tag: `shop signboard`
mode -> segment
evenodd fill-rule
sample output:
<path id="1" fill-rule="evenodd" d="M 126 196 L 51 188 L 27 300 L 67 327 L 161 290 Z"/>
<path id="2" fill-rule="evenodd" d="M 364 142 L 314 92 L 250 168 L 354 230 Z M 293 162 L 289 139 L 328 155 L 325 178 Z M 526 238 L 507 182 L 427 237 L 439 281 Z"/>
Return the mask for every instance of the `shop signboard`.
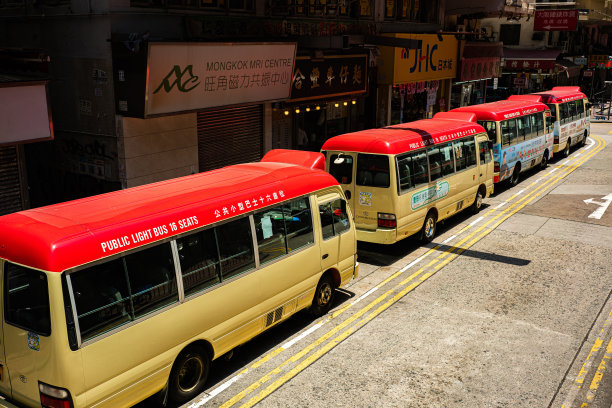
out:
<path id="1" fill-rule="evenodd" d="M 480 58 L 466 58 L 462 59 L 461 64 L 459 81 L 468 81 L 489 78 L 493 78 L 498 76 L 500 61 L 500 57 L 484 57 Z"/>
<path id="2" fill-rule="evenodd" d="M 588 61 L 589 60 L 585 57 L 575 57 L 574 59 L 574 63 L 578 65 L 587 65 Z"/>
<path id="3" fill-rule="evenodd" d="M 387 35 L 395 38 L 421 40 L 421 47 L 415 49 L 381 46 L 381 54 L 379 58 L 378 75 L 378 81 L 383 84 L 389 84 L 393 85 L 412 82 L 447 79 L 456 77 L 457 65 L 458 41 L 453 35 L 419 34 L 413 34 L 395 33 Z"/>
<path id="4" fill-rule="evenodd" d="M 233 105 L 258 103 L 288 99 L 291 91 L 291 80 L 295 59 L 296 43 L 148 43 L 148 47 L 135 52 L 127 52 L 122 44 L 113 45 L 113 57 L 117 104 L 117 112 L 125 116 L 143 117 L 199 110 L 206 108 Z"/>
<path id="5" fill-rule="evenodd" d="M 576 31 L 578 18 L 578 9 L 572 10 L 535 10 L 534 23 L 533 31 Z"/>
<path id="6" fill-rule="evenodd" d="M 7 82 L 0 85 L 0 100 L 7 102 L 0 104 L 0 145 L 25 143 L 36 141 L 51 140 L 54 136 L 46 81 L 26 81 L 22 82 Z"/>
<path id="7" fill-rule="evenodd" d="M 308 57 L 297 57 L 291 83 L 291 102 L 363 94 L 367 93 L 367 54 L 361 55 L 350 55 L 328 56 L 315 59 Z"/>
<path id="8" fill-rule="evenodd" d="M 502 62 L 502 68 L 515 71 L 520 70 L 550 70 L 555 68 L 556 61 L 552 59 L 545 60 L 545 59 L 507 59 Z"/>

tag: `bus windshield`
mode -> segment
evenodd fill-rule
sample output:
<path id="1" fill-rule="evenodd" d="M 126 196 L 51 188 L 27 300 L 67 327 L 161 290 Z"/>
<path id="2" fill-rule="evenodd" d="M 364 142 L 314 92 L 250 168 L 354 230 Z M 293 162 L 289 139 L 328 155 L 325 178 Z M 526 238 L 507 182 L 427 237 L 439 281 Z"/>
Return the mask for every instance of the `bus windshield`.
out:
<path id="1" fill-rule="evenodd" d="M 390 183 L 389 172 L 389 160 L 388 156 L 383 155 L 363 154 L 359 154 L 357 161 L 357 177 L 356 184 L 360 186 L 381 187 L 389 187 Z"/>

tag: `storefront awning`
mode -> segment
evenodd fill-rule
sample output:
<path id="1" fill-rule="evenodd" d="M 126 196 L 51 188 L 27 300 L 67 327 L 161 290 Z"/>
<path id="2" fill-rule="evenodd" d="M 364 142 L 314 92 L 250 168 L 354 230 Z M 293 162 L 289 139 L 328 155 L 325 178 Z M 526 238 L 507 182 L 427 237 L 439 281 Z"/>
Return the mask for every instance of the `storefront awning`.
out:
<path id="1" fill-rule="evenodd" d="M 571 78 L 579 76 L 581 68 L 580 66 L 571 61 L 564 59 L 560 60 L 557 60 L 556 63 L 559 67 L 559 71 L 564 71 L 569 79 L 570 78 Z"/>
<path id="2" fill-rule="evenodd" d="M 501 42 L 466 42 L 463 46 L 458 77 L 458 81 L 468 81 L 479 80 L 489 78 L 498 77 L 500 63 L 500 59 L 503 55 L 503 48 Z"/>
<path id="3" fill-rule="evenodd" d="M 546 49 L 542 50 L 520 49 L 513 49 L 504 47 L 503 49 L 505 61 L 502 64 L 502 69 L 510 71 L 527 71 L 550 70 L 554 69 L 556 64 L 556 60 L 561 51 L 562 50 Z"/>
<path id="4" fill-rule="evenodd" d="M 19 81 L 12 77 L 0 75 L 0 100 L 11 102 L 0 104 L 0 144 L 14 144 L 45 140 L 53 139 L 53 129 L 47 93 L 46 81 Z"/>

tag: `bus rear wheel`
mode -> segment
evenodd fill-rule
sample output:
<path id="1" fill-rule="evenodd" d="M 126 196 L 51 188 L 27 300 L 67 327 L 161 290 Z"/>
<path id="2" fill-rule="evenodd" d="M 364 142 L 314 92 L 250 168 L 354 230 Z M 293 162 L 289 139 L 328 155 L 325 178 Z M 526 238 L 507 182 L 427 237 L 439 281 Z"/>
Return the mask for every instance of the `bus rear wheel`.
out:
<path id="1" fill-rule="evenodd" d="M 566 146 L 563 152 L 563 157 L 569 157 L 570 151 L 571 138 L 570 140 L 568 137 L 567 141 Z"/>
<path id="2" fill-rule="evenodd" d="M 180 403 L 184 403 L 196 397 L 204 388 L 208 375 L 210 367 L 210 359 L 205 349 L 199 346 L 191 346 L 180 354 L 177 358 L 171 370 L 168 387 L 169 397 L 173 402 Z"/>
<path id="3" fill-rule="evenodd" d="M 474 202 L 470 208 L 471 212 L 475 214 L 479 212 L 482 206 L 483 201 L 483 197 L 482 188 L 480 188 L 477 193 Z"/>
<path id="4" fill-rule="evenodd" d="M 430 211 L 427 215 L 422 228 L 421 233 L 421 240 L 426 243 L 432 242 L 436 232 L 436 224 L 437 218 L 434 212 Z"/>
<path id="5" fill-rule="evenodd" d="M 585 131 L 583 137 L 581 144 L 581 146 L 585 146 L 586 145 L 588 134 L 587 136 L 587 131 Z"/>
<path id="6" fill-rule="evenodd" d="M 547 150 L 545 151 L 540 164 L 540 169 L 546 169 L 548 165 L 548 156 L 549 154 Z"/>
<path id="7" fill-rule="evenodd" d="M 520 164 L 517 163 L 514 168 L 514 170 L 511 176 L 510 181 L 511 186 L 515 186 L 518 184 L 520 176 Z"/>
<path id="8" fill-rule="evenodd" d="M 333 282 L 329 274 L 324 274 L 321 278 L 316 288 L 314 297 L 313 302 L 309 310 L 311 314 L 315 316 L 319 316 L 323 315 L 329 311 L 332 305 L 334 298 L 335 290 Z"/>

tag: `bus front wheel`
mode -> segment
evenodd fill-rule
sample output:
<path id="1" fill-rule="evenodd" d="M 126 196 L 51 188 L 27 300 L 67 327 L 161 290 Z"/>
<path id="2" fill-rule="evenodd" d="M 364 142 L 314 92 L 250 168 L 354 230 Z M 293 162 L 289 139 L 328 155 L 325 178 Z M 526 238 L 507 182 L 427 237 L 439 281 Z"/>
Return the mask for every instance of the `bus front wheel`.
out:
<path id="1" fill-rule="evenodd" d="M 201 393 L 205 385 L 208 375 L 210 367 L 210 359 L 205 349 L 200 346 L 191 346 L 180 354 L 177 358 L 172 368 L 169 380 L 169 396 L 172 401 L 178 403 L 183 403 L 192 399 Z"/>
<path id="2" fill-rule="evenodd" d="M 309 310 L 311 314 L 315 316 L 319 316 L 323 315 L 329 311 L 333 303 L 335 290 L 332 278 L 329 274 L 324 274 L 321 278 L 316 288 L 314 297 L 313 302 Z"/>
<path id="3" fill-rule="evenodd" d="M 483 201 L 483 197 L 482 188 L 480 188 L 477 193 L 474 202 L 470 208 L 472 213 L 475 214 L 479 212 L 482 206 Z"/>
<path id="4" fill-rule="evenodd" d="M 546 169 L 548 164 L 548 156 L 549 154 L 547 149 L 546 151 L 545 151 L 540 164 L 540 169 Z"/>
<path id="5" fill-rule="evenodd" d="M 434 212 L 430 211 L 427 215 L 422 228 L 421 235 L 421 240 L 427 243 L 432 242 L 436 232 L 436 217 Z"/>

